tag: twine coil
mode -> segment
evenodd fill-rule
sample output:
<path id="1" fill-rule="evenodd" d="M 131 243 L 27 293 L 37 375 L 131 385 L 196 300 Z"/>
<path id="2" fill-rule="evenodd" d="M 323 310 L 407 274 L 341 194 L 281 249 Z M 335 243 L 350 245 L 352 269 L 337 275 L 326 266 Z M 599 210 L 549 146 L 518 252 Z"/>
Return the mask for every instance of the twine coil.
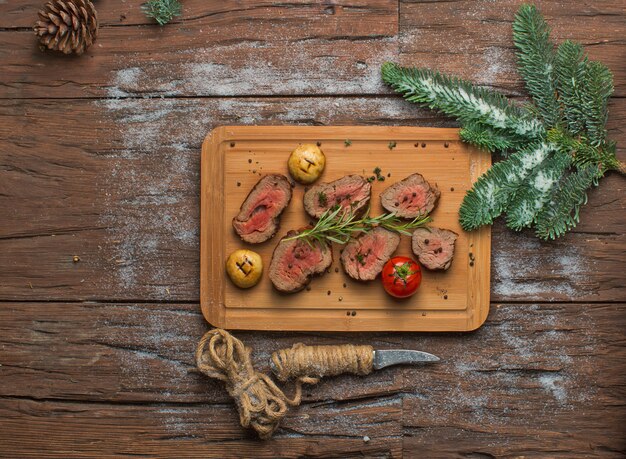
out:
<path id="1" fill-rule="evenodd" d="M 255 370 L 252 364 L 250 356 L 250 348 L 245 347 L 243 343 L 224 330 L 220 329 L 213 329 L 205 334 L 201 340 L 196 351 L 196 362 L 198 370 L 209 377 L 223 381 L 229 394 L 235 399 L 240 418 L 240 422 L 243 427 L 252 427 L 262 439 L 270 438 L 287 412 L 289 405 L 299 405 L 301 400 L 301 385 L 296 385 L 296 395 L 290 400 L 275 384 L 268 376 Z"/>
<path id="2" fill-rule="evenodd" d="M 341 345 L 333 346 L 306 346 L 300 342 L 291 348 L 278 351 L 272 354 L 272 365 L 279 380 L 284 381 L 290 378 L 296 378 L 294 397 L 290 398 L 266 375 L 254 369 L 250 356 L 251 350 L 225 330 L 213 329 L 204 335 L 198 345 L 196 352 L 196 363 L 199 371 L 209 377 L 223 381 L 229 394 L 234 398 L 239 413 L 241 426 L 253 428 L 263 440 L 270 438 L 288 411 L 289 406 L 298 406 L 301 402 L 302 384 L 316 384 L 321 377 L 348 373 L 367 375 L 373 370 L 373 348 L 369 346 Z"/>

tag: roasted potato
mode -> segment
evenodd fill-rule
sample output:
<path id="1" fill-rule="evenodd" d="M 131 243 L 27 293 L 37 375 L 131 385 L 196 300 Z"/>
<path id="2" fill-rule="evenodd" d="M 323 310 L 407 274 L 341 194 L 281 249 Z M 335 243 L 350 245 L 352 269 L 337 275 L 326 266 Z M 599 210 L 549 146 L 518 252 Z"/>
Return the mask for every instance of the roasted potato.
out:
<path id="1" fill-rule="evenodd" d="M 237 287 L 244 288 L 249 288 L 254 286 L 260 281 L 263 270 L 263 265 L 261 257 L 258 253 L 244 249 L 239 249 L 230 254 L 226 262 L 226 271 L 231 280 Z"/>
<path id="2" fill-rule="evenodd" d="M 319 178 L 323 171 L 325 166 L 325 155 L 317 145 L 313 144 L 301 144 L 292 152 L 288 160 L 288 168 L 291 176 L 298 182 L 302 184 L 310 184 L 314 182 Z"/>

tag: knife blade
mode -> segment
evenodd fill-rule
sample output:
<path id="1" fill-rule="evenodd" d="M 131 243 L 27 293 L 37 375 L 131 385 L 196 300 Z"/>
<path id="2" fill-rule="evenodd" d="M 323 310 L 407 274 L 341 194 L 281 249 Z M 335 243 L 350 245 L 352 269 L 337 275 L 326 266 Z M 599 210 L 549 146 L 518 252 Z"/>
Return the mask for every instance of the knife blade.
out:
<path id="1" fill-rule="evenodd" d="M 407 364 L 411 364 L 432 363 L 440 361 L 440 358 L 432 354 L 426 352 L 415 350 L 374 350 L 373 369 L 378 370 L 392 365 Z"/>
<path id="2" fill-rule="evenodd" d="M 372 346 L 363 345 L 308 346 L 301 344 L 296 344 L 292 348 L 284 349 L 272 353 L 270 360 L 270 368 L 280 381 L 285 381 L 291 378 L 318 378 L 326 376 L 334 376 L 345 373 L 364 375 L 389 366 L 403 364 L 426 364 L 440 361 L 439 357 L 426 352 L 414 350 L 374 350 Z"/>

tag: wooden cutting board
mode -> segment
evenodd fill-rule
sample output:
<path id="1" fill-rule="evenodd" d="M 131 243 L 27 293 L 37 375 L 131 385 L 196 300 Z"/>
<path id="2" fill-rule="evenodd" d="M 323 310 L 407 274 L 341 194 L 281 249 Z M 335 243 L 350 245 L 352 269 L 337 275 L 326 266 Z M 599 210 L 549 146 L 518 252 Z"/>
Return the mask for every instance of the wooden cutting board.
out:
<path id="1" fill-rule="evenodd" d="M 478 328 L 486 319 L 489 308 L 490 264 L 490 226 L 468 233 L 459 228 L 458 211 L 464 195 L 471 185 L 491 164 L 489 155 L 462 143 L 456 129 L 368 126 L 301 127 L 297 126 L 226 126 L 214 129 L 205 139 L 202 150 L 201 177 L 201 307 L 205 317 L 212 325 L 229 329 L 333 331 L 466 331 Z M 417 171 L 430 182 L 438 185 L 442 195 L 432 215 L 432 225 L 450 229 L 460 234 L 451 268 L 444 272 L 423 271 L 422 285 L 413 297 L 403 300 L 393 299 L 385 293 L 379 279 L 369 283 L 355 282 L 343 273 L 339 259 L 339 247 L 334 247 L 334 261 L 328 273 L 311 281 L 310 288 L 294 294 L 281 294 L 274 289 L 267 274 L 274 247 L 287 231 L 305 226 L 310 220 L 303 209 L 302 196 L 305 188 L 301 185 L 294 187 L 291 203 L 282 215 L 280 229 L 275 237 L 261 244 L 245 244 L 233 231 L 231 222 L 250 190 L 265 173 L 282 173 L 288 177 L 287 158 L 298 143 L 319 143 L 327 159 L 326 169 L 318 183 L 334 180 L 348 174 L 373 175 L 373 168 L 380 167 L 386 181 L 373 181 L 372 200 L 372 215 L 382 213 L 378 194 L 388 186 Z M 228 254 L 239 248 L 248 248 L 261 254 L 266 269 L 259 285 L 246 290 L 235 287 L 225 273 L 224 264 Z M 403 237 L 396 254 L 412 256 L 409 237 Z"/>

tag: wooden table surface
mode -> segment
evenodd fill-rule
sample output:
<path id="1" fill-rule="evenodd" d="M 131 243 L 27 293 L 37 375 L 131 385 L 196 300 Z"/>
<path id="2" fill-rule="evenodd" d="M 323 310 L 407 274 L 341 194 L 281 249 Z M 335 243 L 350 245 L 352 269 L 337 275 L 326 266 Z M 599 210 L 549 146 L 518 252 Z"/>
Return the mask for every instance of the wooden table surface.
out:
<path id="1" fill-rule="evenodd" d="M 591 194 L 575 231 L 554 243 L 541 243 L 528 232 L 514 234 L 498 222 L 493 229 L 491 312 L 485 326 L 471 334 L 351 334 L 241 332 L 236 335 L 255 349 L 255 362 L 264 370 L 270 351 L 296 343 L 370 343 L 379 348 L 418 348 L 438 354 L 445 362 L 425 368 L 390 368 L 365 377 L 338 377 L 306 389 L 303 406 L 290 412 L 272 441 L 262 442 L 240 427 L 234 405 L 219 383 L 194 373 L 194 346 L 208 327 L 199 309 L 199 163 L 201 142 L 209 130 L 221 124 L 333 124 L 455 126 L 453 122 L 405 102 L 380 83 L 379 68 L 388 59 L 454 73 L 521 99 L 524 91 L 516 70 L 510 25 L 520 1 L 434 1 L 358 0 L 273 2 L 184 0 L 184 15 L 163 29 L 150 23 L 140 12 L 140 0 L 97 2 L 101 24 L 98 41 L 82 58 L 40 53 L 31 28 L 42 0 L 0 1 L 0 457 L 69 457 L 131 455 L 182 457 L 374 456 L 379 457 L 620 457 L 626 452 L 626 357 L 624 335 L 626 300 L 625 179 L 611 172 Z M 539 1 L 556 40 L 574 39 L 614 71 L 616 91 L 610 105 L 610 136 L 618 142 L 622 161 L 626 150 L 626 12 L 623 0 Z"/>

